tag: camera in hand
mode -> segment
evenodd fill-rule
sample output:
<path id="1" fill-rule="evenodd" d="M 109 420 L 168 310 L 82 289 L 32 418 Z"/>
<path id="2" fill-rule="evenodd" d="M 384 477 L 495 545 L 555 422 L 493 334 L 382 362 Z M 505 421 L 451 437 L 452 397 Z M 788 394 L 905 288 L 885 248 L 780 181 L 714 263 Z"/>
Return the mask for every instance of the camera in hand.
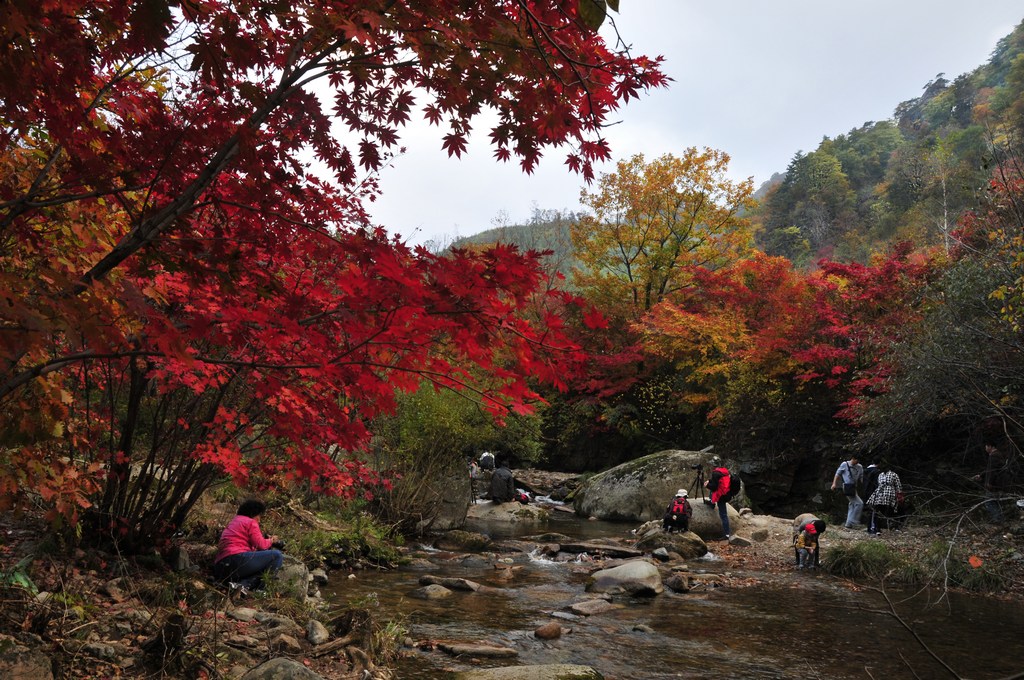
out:
<path id="1" fill-rule="evenodd" d="M 271 547 L 274 549 L 280 550 L 284 550 L 286 545 L 284 541 L 279 541 L 272 542 Z"/>

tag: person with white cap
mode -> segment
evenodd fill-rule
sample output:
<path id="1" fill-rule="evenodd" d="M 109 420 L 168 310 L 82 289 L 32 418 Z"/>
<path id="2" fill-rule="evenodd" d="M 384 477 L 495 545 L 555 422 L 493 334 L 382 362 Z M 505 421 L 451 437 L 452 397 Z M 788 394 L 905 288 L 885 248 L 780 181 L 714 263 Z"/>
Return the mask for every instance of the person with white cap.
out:
<path id="1" fill-rule="evenodd" d="M 676 531 L 685 532 L 689 530 L 689 523 L 692 513 L 692 509 L 688 500 L 688 493 L 686 489 L 679 489 L 667 508 L 663 518 L 662 529 L 669 533 Z"/>

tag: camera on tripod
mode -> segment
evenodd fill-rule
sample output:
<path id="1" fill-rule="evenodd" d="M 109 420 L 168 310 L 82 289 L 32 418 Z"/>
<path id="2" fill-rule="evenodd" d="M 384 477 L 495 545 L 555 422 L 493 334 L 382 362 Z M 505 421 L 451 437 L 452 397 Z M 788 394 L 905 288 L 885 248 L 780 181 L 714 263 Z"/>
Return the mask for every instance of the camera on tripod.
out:
<path id="1" fill-rule="evenodd" d="M 692 470 L 698 470 L 702 469 L 702 465 L 698 463 L 698 464 L 691 465 L 690 468 Z"/>

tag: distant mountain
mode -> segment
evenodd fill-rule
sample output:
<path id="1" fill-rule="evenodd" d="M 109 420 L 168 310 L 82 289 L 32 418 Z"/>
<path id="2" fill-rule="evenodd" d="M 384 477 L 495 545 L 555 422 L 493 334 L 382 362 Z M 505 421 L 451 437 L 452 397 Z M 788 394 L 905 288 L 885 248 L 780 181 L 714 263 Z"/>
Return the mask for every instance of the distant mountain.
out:
<path id="1" fill-rule="evenodd" d="M 576 222 L 577 217 L 574 213 L 549 210 L 535 210 L 530 222 L 523 224 L 508 225 L 496 227 L 471 236 L 458 239 L 452 243 L 453 247 L 462 247 L 500 243 L 514 244 L 525 250 L 552 251 L 545 257 L 549 267 L 567 274 L 575 263 L 570 234 L 570 226 Z"/>

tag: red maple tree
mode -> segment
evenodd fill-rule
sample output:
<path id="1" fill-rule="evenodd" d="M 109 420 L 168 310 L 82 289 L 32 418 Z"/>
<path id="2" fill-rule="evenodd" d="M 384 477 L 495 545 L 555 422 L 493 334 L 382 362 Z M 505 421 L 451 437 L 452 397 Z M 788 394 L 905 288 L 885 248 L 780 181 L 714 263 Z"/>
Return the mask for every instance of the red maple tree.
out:
<path id="1" fill-rule="evenodd" d="M 589 179 L 593 162 L 609 157 L 600 129 L 622 102 L 666 81 L 656 61 L 611 49 L 578 14 L 577 0 L 467 3 L 453 0 L 300 0 L 288 3 L 205 0 L 15 0 L 0 11 L 0 305 L 0 490 L 8 505 L 28 488 L 39 488 L 61 518 L 89 505 L 113 535 L 142 545 L 178 526 L 200 493 L 223 471 L 251 484 L 297 476 L 330 493 L 353 493 L 374 479 L 349 453 L 366 443 L 368 419 L 392 406 L 395 389 L 414 389 L 425 378 L 442 388 L 475 390 L 492 409 L 525 408 L 536 397 L 524 375 L 559 383 L 556 359 L 579 352 L 559 331 L 522 313 L 542 287 L 537 255 L 508 248 L 434 256 L 408 247 L 370 224 L 363 205 L 378 194 L 374 174 L 399 148 L 401 127 L 417 114 L 444 128 L 442 147 L 459 156 L 477 116 L 488 109 L 498 118 L 490 133 L 498 160 L 517 159 L 529 173 L 547 148 L 568 146 L 567 165 Z M 470 365 L 489 370 L 497 389 L 476 387 Z M 311 173 L 308 153 L 331 170 L 329 180 Z M 346 144 L 331 133 L 335 123 L 346 129 Z"/>

